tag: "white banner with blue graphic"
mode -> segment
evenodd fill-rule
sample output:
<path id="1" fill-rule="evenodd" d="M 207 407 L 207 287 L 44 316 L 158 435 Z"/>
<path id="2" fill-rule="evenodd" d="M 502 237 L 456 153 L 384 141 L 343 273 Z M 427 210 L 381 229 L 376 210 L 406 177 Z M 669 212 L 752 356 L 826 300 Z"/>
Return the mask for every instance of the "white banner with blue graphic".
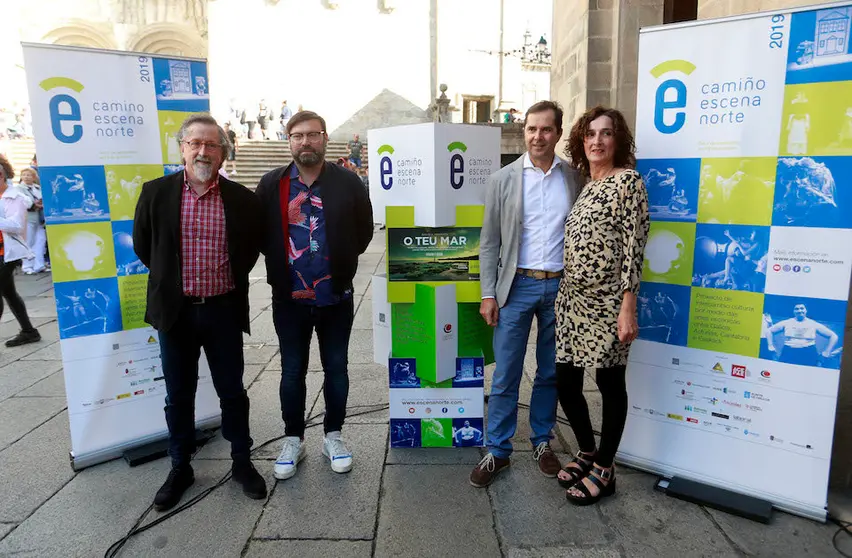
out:
<path id="1" fill-rule="evenodd" d="M 646 182 L 652 219 L 638 304 L 640 334 L 631 351 L 628 373 L 629 417 L 619 455 L 623 462 L 667 475 L 677 475 L 767 499 L 779 508 L 824 521 L 852 258 L 852 5 L 846 2 L 801 10 L 646 29 L 640 35 L 637 123 L 638 168 Z"/>
<path id="2" fill-rule="evenodd" d="M 180 154 L 175 136 L 183 120 L 191 113 L 210 110 L 206 61 L 167 59 L 127 53 L 32 44 L 24 44 L 24 55 L 50 251 L 71 432 L 72 463 L 78 468 L 119 456 L 126 449 L 168 436 L 163 410 L 165 391 L 157 333 L 144 322 L 148 271 L 133 251 L 132 231 L 135 208 L 143 182 L 180 170 Z M 200 425 L 217 425 L 220 412 L 207 364 L 201 360 L 195 418 Z"/>

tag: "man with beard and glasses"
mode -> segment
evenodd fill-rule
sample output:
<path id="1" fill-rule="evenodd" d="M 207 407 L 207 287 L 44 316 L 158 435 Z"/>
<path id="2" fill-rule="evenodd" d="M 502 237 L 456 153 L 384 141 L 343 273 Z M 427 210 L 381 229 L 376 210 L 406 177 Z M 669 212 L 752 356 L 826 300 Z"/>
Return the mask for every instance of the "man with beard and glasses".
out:
<path id="1" fill-rule="evenodd" d="M 243 332 L 249 333 L 248 275 L 259 257 L 258 240 L 262 231 L 262 210 L 256 196 L 243 186 L 220 176 L 218 172 L 230 147 L 228 136 L 209 114 L 194 114 L 184 121 L 177 135 L 185 167 L 183 171 L 144 183 L 136 209 L 133 234 L 134 251 L 149 270 L 147 304 L 145 320 L 158 330 L 166 387 L 165 412 L 169 433 L 169 453 L 173 465 L 167 479 L 156 494 L 154 505 L 158 511 L 176 506 L 185 490 L 195 482 L 190 460 L 195 448 L 195 423 L 194 410 L 198 378 L 198 360 L 203 347 L 222 411 L 222 436 L 231 443 L 232 477 L 251 499 L 264 499 L 267 493 L 265 482 L 250 461 L 249 402 L 244 386 Z"/>
<path id="2" fill-rule="evenodd" d="M 353 172 L 324 160 L 328 141 L 325 120 L 314 112 L 304 111 L 295 114 L 286 125 L 293 162 L 266 174 L 259 183 L 257 193 L 266 212 L 266 228 L 260 250 L 266 255 L 267 279 L 273 290 L 273 319 L 280 345 L 282 369 L 280 396 L 285 432 L 283 447 L 274 467 L 274 475 L 279 481 L 292 477 L 305 453 L 304 437 L 305 431 L 306 384 L 311 338 L 316 329 L 324 375 L 325 408 L 323 454 L 329 459 L 333 472 L 344 473 L 352 469 L 352 455 L 341 437 L 349 389 L 348 368 L 348 348 L 354 313 L 352 281 L 356 273 L 359 255 L 364 252 L 372 239 L 373 225 L 371 205 L 361 181 Z"/>

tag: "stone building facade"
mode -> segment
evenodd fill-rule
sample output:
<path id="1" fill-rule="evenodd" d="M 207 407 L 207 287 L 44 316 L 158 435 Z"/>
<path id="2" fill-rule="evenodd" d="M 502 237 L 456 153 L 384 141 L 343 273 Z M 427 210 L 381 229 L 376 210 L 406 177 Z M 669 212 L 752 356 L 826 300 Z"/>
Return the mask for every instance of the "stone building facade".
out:
<path id="1" fill-rule="evenodd" d="M 625 114 L 630 124 L 634 126 L 637 88 L 637 65 L 639 28 L 683 21 L 708 19 L 807 6 L 817 4 L 820 0 L 554 0 L 551 85 L 551 98 L 561 103 L 565 109 L 566 137 L 571 124 L 586 108 L 599 104 L 615 106 Z M 831 468 L 831 487 L 836 490 L 852 490 L 852 432 L 847 428 L 852 422 L 852 355 L 847 355 L 842 366 Z M 852 310 L 847 314 L 845 345 L 852 343 Z"/>

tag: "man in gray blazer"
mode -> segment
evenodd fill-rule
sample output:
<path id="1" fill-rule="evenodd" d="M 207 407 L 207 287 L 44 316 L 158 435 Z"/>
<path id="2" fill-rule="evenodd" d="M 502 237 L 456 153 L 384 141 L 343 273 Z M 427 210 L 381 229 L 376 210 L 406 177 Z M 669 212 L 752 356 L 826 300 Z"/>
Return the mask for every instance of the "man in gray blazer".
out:
<path id="1" fill-rule="evenodd" d="M 533 456 L 544 476 L 555 477 L 562 466 L 549 445 L 556 420 L 557 395 L 555 365 L 555 301 L 562 272 L 565 222 L 578 192 L 579 178 L 577 172 L 555 154 L 555 147 L 562 134 L 563 111 L 556 102 L 542 101 L 530 107 L 525 116 L 524 131 L 527 153 L 490 177 L 486 195 L 485 214 L 480 240 L 481 314 L 487 323 L 495 328 L 494 343 L 496 366 L 488 402 L 487 435 L 488 452 L 470 474 L 470 483 L 478 488 L 488 486 L 500 471 L 509 466 L 512 449 L 511 439 L 516 432 L 519 388 L 533 316 L 537 319 L 537 371 L 530 402 L 531 441 L 534 448 Z"/>

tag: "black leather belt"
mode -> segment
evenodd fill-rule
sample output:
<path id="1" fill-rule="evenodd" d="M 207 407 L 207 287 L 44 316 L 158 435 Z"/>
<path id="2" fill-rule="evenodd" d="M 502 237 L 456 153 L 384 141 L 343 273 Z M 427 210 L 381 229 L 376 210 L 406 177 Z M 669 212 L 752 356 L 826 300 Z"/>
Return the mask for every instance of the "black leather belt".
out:
<path id="1" fill-rule="evenodd" d="M 540 280 L 547 279 L 560 278 L 564 275 L 562 270 L 555 272 L 546 271 L 542 270 L 534 270 L 522 268 L 517 268 L 517 274 L 536 279 Z"/>
<path id="2" fill-rule="evenodd" d="M 197 305 L 214 303 L 223 301 L 230 297 L 233 291 L 218 295 L 205 297 L 189 296 L 184 296 L 184 301 L 189 304 Z"/>

